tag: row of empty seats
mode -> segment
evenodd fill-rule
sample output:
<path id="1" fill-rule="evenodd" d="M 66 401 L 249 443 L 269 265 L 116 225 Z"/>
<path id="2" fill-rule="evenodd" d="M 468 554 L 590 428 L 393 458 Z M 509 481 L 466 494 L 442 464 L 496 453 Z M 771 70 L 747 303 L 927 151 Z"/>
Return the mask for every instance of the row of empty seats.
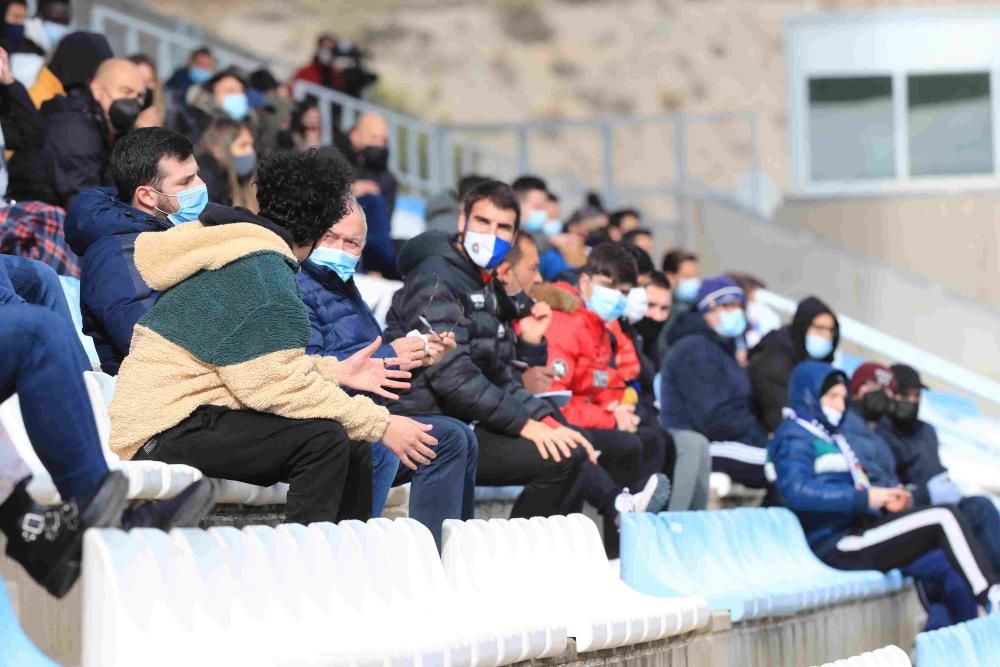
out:
<path id="1" fill-rule="evenodd" d="M 831 604 L 884 594 L 899 589 L 904 581 L 898 570 L 885 574 L 875 571 L 844 571 L 831 568 L 818 559 L 809 548 L 799 522 L 791 512 L 783 508 L 757 509 L 744 508 L 724 511 L 675 512 L 656 514 L 643 513 L 622 515 L 621 532 L 621 572 L 623 580 L 637 590 L 651 595 L 668 596 L 704 595 L 713 609 L 728 609 L 733 621 L 789 615 Z"/>
<path id="2" fill-rule="evenodd" d="M 1000 614 L 996 613 L 946 628 L 918 634 L 916 644 L 916 667 L 933 667 L 939 665 L 952 665 L 966 667 L 993 667 L 1000 664 Z"/>
<path id="3" fill-rule="evenodd" d="M 689 631 L 708 623 L 708 607 L 704 600 L 667 600 L 638 594 L 618 580 L 608 566 L 595 525 L 582 515 L 549 519 L 449 522 L 445 529 L 445 555 L 443 564 L 428 530 L 412 519 L 243 528 L 179 529 L 166 533 L 152 529 L 88 531 L 85 537 L 83 576 L 83 665 L 88 666 L 208 664 L 277 665 L 494 666 L 559 655 L 566 651 L 568 637 L 575 637 L 580 651 L 646 642 Z"/>
<path id="4" fill-rule="evenodd" d="M 99 372 L 85 372 L 85 381 L 104 455 L 110 468 L 118 469 L 125 473 L 129 481 L 129 499 L 153 500 L 173 497 L 202 476 L 201 472 L 193 467 L 152 461 L 122 461 L 109 449 L 110 421 L 107 409 L 114 391 L 115 378 Z M 14 447 L 31 472 L 32 478 L 27 489 L 37 502 L 47 505 L 57 504 L 61 500 L 49 474 L 34 451 L 25 429 L 17 395 L 0 404 L 0 447 Z M 285 504 L 288 484 L 280 483 L 267 488 L 231 480 L 219 480 L 219 503 L 255 505 Z"/>
<path id="5" fill-rule="evenodd" d="M 866 652 L 860 655 L 825 664 L 820 667 L 911 667 L 911 662 L 906 652 L 893 644 L 874 651 Z"/>

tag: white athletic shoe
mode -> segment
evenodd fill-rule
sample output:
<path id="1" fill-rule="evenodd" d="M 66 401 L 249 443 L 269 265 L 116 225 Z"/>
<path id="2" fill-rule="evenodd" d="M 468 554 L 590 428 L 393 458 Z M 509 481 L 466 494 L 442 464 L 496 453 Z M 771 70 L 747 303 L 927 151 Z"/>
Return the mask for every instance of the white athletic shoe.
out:
<path id="1" fill-rule="evenodd" d="M 632 512 L 659 512 L 665 508 L 670 498 L 671 488 L 669 479 L 661 472 L 651 476 L 642 491 L 634 495 L 626 488 L 617 496 L 614 504 L 616 509 L 619 513 Z"/>

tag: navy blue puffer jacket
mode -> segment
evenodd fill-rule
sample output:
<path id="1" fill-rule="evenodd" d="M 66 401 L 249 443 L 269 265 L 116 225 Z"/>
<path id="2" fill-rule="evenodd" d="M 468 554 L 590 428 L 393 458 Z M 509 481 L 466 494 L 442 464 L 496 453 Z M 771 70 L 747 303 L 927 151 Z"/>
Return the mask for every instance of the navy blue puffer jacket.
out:
<path id="1" fill-rule="evenodd" d="M 382 332 L 373 314 L 362 298 L 353 279 L 345 283 L 333 270 L 310 261 L 305 261 L 297 277 L 303 300 L 308 308 L 311 327 L 310 340 L 307 349 L 308 354 L 335 357 L 342 360 L 370 344 Z M 372 356 L 383 358 L 391 358 L 396 356 L 391 346 L 385 341 Z"/>
<path id="2" fill-rule="evenodd" d="M 114 375 L 128 352 L 134 325 L 152 306 L 158 295 L 144 282 L 135 266 L 134 254 L 136 237 L 143 232 L 168 230 L 172 227 L 171 223 L 146 214 L 120 201 L 114 188 L 94 188 L 78 193 L 68 211 L 64 225 L 65 238 L 73 251 L 81 258 L 81 304 L 84 333 L 93 338 L 104 372 Z"/>
<path id="3" fill-rule="evenodd" d="M 805 426 L 793 419 L 786 419 L 777 430 L 769 445 L 768 457 L 776 475 L 776 486 L 782 501 L 798 515 L 811 548 L 820 556 L 828 552 L 840 538 L 847 534 L 861 515 L 869 513 L 867 488 L 857 488 L 848 458 L 834 440 L 837 431 L 826 419 L 819 404 L 823 386 L 829 375 L 840 372 L 823 362 L 807 361 L 796 366 L 791 378 L 788 404 L 798 417 L 810 426 Z"/>

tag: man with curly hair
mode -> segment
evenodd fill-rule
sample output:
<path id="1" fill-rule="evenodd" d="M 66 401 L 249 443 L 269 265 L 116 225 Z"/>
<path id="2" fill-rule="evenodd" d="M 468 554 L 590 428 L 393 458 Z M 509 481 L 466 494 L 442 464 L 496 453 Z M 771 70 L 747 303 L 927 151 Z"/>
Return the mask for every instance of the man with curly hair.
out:
<path id="1" fill-rule="evenodd" d="M 257 180 L 260 213 L 209 204 L 197 219 L 161 232 L 140 234 L 135 241 L 135 267 L 160 298 L 135 326 L 129 354 L 121 366 L 116 394 L 111 407 L 111 447 L 122 459 L 150 459 L 192 465 L 210 476 L 268 486 L 282 480 L 290 484 L 286 507 L 287 521 L 305 523 L 369 517 L 372 499 L 371 442 L 381 440 L 396 454 L 424 463 L 435 457 L 430 428 L 405 417 L 393 416 L 367 396 L 347 394 L 342 387 L 392 398 L 391 389 L 408 388 L 409 373 L 388 368 L 403 360 L 370 359 L 380 340 L 342 361 L 306 355 L 311 326 L 294 277 L 300 263 L 308 257 L 326 230 L 348 212 L 351 192 L 350 168 L 338 154 L 312 151 L 274 155 L 260 163 Z"/>

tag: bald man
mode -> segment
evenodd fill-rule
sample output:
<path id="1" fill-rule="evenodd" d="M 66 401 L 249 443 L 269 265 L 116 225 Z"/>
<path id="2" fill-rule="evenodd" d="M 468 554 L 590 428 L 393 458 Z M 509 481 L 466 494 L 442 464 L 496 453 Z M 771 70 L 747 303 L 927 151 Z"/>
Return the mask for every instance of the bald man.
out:
<path id="1" fill-rule="evenodd" d="M 113 184 L 110 173 L 110 155 L 115 141 L 131 129 L 140 112 L 145 93 L 145 86 L 139 68 L 129 60 L 112 58 L 102 62 L 89 86 L 74 87 L 64 96 L 58 96 L 42 106 L 45 162 L 55 201 L 50 202 L 67 208 L 78 192 L 89 187 Z"/>

